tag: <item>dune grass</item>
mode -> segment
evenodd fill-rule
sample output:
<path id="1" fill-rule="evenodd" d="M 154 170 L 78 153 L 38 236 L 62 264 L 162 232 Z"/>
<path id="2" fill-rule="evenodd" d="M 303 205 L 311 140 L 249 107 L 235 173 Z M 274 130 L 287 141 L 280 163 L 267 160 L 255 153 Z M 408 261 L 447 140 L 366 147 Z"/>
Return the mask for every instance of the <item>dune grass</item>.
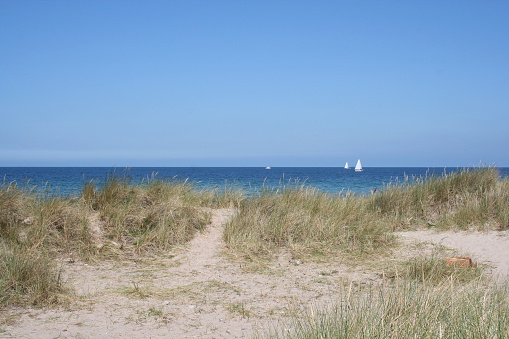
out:
<path id="1" fill-rule="evenodd" d="M 110 259 L 149 253 L 158 253 L 175 245 L 187 242 L 211 220 L 208 208 L 239 206 L 245 196 L 236 190 L 198 190 L 186 182 L 151 180 L 134 185 L 127 177 L 110 176 L 102 187 L 88 182 L 79 197 L 64 197 L 55 195 L 48 190 L 4 182 L 0 188 L 0 304 L 27 302 L 35 304 L 53 303 L 62 289 L 54 259 L 63 259 L 68 262 L 80 260 Z"/>
<path id="2" fill-rule="evenodd" d="M 300 317 L 294 317 L 290 323 L 282 324 L 272 331 L 262 336 L 268 338 L 416 338 L 507 338 L 509 334 L 509 293 L 506 287 L 475 282 L 458 286 L 453 284 L 436 286 L 426 285 L 414 282 L 405 281 L 389 288 L 372 287 L 361 293 L 354 293 L 349 289 L 342 292 L 338 303 L 329 308 L 312 307 Z"/>
<path id="3" fill-rule="evenodd" d="M 133 185 L 127 180 L 115 177 L 107 180 L 103 188 L 97 189 L 91 182 L 85 186 L 83 196 L 85 204 L 98 214 L 105 237 L 110 241 L 106 244 L 114 243 L 126 250 L 141 252 L 152 249 L 164 249 L 179 243 L 184 243 L 193 237 L 194 233 L 203 229 L 210 220 L 209 214 L 201 208 L 203 201 L 199 195 L 192 192 L 190 186 L 183 184 L 170 184 L 160 181 L 155 181 L 145 184 Z"/>
<path id="4" fill-rule="evenodd" d="M 279 247 L 294 249 L 298 248 L 312 252 L 340 251 L 352 254 L 372 254 L 395 245 L 392 231 L 428 227 L 439 229 L 506 229 L 509 225 L 509 180 L 500 178 L 498 171 L 494 168 L 470 169 L 439 176 L 432 176 L 388 185 L 382 190 L 369 196 L 350 194 L 333 195 L 320 192 L 310 187 L 283 187 L 275 192 L 270 191 L 246 202 L 237 215 L 226 227 L 224 238 L 230 248 L 244 252 L 261 253 L 268 253 Z"/>
<path id="5" fill-rule="evenodd" d="M 396 227 L 410 228 L 420 225 L 426 225 L 435 227 L 439 229 L 469 229 L 474 228 L 480 230 L 506 228 L 509 224 L 509 180 L 500 178 L 497 168 L 481 168 L 479 169 L 465 169 L 460 171 L 439 176 L 426 177 L 400 183 L 394 183 L 390 184 L 369 199 L 369 204 L 372 211 L 380 214 Z"/>
<path id="6" fill-rule="evenodd" d="M 27 303 L 36 305 L 51 304 L 59 300 L 60 295 L 66 290 L 61 283 L 56 265 L 52 258 L 87 252 L 86 248 L 91 245 L 90 236 L 86 230 L 86 208 L 75 200 L 56 197 L 44 192 L 36 192 L 32 189 L 25 186 L 21 187 L 13 183 L 3 183 L 0 187 L 0 305 Z"/>
<path id="7" fill-rule="evenodd" d="M 5 244 L 0 244 L 0 306 L 16 304 L 46 305 L 59 302 L 60 298 L 66 291 L 61 282 L 59 273 L 57 268 L 49 257 L 43 253 L 37 253 L 31 252 L 20 246 L 8 246 Z"/>
<path id="8" fill-rule="evenodd" d="M 235 251 L 267 255 L 281 247 L 302 253 L 317 255 L 339 254 L 360 257 L 378 254 L 397 244 L 391 231 L 424 227 L 464 229 L 506 229 L 509 225 L 509 180 L 500 178 L 495 168 L 462 171 L 438 177 L 418 178 L 412 182 L 390 184 L 381 191 L 369 196 L 346 194 L 330 195 L 306 186 L 288 186 L 276 191 L 267 190 L 255 198 L 247 199 L 243 193 L 234 189 L 199 190 L 188 182 L 164 181 L 153 179 L 134 184 L 126 177 L 111 176 L 102 187 L 93 183 L 85 183 L 81 196 L 75 198 L 58 196 L 5 182 L 0 187 L 0 234 L 3 271 L 26 272 L 24 267 L 33 267 L 32 262 L 36 263 L 49 279 L 47 289 L 27 288 L 25 283 L 12 283 L 26 274 L 14 274 L 1 276 L 2 303 L 17 299 L 3 296 L 17 295 L 17 285 L 24 291 L 58 291 L 60 284 L 50 260 L 56 258 L 66 258 L 86 260 L 131 256 L 157 252 L 188 241 L 211 220 L 208 208 L 233 207 L 239 212 L 225 227 L 224 238 L 228 246 Z M 35 292 L 25 300 L 37 303 L 52 299 L 37 297 L 46 293 Z M 12 253 L 24 260 L 12 261 Z"/>
<path id="9" fill-rule="evenodd" d="M 279 247 L 286 247 L 295 250 L 307 250 L 321 253 L 334 252 L 338 250 L 346 250 L 356 252 L 371 252 L 376 249 L 385 247 L 393 242 L 393 238 L 386 226 L 383 225 L 374 213 L 368 213 L 364 199 L 353 195 L 340 196 L 323 194 L 315 189 L 307 187 L 289 187 L 276 194 L 263 194 L 257 198 L 246 202 L 234 219 L 226 225 L 224 236 L 226 243 L 233 249 L 258 253 L 267 253 Z"/>
<path id="10" fill-rule="evenodd" d="M 288 322 L 281 323 L 259 336 L 266 338 L 490 338 L 507 338 L 509 334 L 509 287 L 491 283 L 483 276 L 481 268 L 462 268 L 448 266 L 433 256 L 419 259 L 414 259 L 402 264 L 404 268 L 394 280 L 381 285 L 373 285 L 363 288 L 356 288 L 354 284 L 347 286 L 339 293 L 337 302 L 330 306 L 312 306 L 303 312 L 296 311 L 296 315 Z"/>
<path id="11" fill-rule="evenodd" d="M 421 256 L 409 259 L 401 263 L 399 269 L 387 275 L 401 280 L 412 281 L 428 285 L 436 286 L 446 284 L 464 284 L 482 280 L 486 278 L 483 274 L 483 267 L 460 267 L 456 265 L 448 265 L 444 259 L 444 255 L 439 255 L 437 253 L 430 256 Z"/>

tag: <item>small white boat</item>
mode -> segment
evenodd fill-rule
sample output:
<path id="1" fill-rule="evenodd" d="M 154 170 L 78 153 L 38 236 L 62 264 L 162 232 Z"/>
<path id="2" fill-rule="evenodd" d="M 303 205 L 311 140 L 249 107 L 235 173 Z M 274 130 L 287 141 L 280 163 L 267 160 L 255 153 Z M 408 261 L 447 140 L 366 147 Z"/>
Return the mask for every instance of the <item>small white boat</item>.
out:
<path id="1" fill-rule="evenodd" d="M 358 161 L 355 167 L 355 171 L 358 172 L 363 171 L 362 165 L 360 159 L 358 159 Z"/>
<path id="2" fill-rule="evenodd" d="M 266 167 L 265 168 L 265 169 L 270 170 L 272 168 L 268 166 Z"/>
<path id="3" fill-rule="evenodd" d="M 347 161 L 344 167 L 344 169 L 350 169 L 349 164 L 348 166 L 348 162 Z"/>

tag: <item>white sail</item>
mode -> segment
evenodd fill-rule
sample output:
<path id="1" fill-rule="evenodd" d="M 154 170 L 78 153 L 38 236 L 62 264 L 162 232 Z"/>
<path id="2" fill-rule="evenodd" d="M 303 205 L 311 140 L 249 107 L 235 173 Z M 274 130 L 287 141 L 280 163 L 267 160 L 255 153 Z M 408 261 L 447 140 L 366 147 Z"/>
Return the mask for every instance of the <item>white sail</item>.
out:
<path id="1" fill-rule="evenodd" d="M 344 167 L 346 169 L 350 169 L 349 164 L 348 166 L 348 162 L 347 161 Z"/>
<path id="2" fill-rule="evenodd" d="M 358 159 L 358 161 L 355 167 L 355 171 L 363 171 L 362 165 L 360 159 Z"/>

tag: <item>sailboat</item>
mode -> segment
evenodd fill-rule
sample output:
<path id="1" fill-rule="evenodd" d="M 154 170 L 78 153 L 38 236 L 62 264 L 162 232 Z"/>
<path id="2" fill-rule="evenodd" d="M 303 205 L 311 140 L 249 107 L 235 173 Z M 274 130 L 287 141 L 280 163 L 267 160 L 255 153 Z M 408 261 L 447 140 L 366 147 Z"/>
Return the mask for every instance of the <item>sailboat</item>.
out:
<path id="1" fill-rule="evenodd" d="M 355 167 L 355 171 L 358 172 L 363 171 L 362 165 L 360 159 L 358 159 L 358 161 Z"/>
<path id="2" fill-rule="evenodd" d="M 349 164 L 348 166 L 348 162 L 347 161 L 344 167 L 344 169 L 350 169 Z"/>

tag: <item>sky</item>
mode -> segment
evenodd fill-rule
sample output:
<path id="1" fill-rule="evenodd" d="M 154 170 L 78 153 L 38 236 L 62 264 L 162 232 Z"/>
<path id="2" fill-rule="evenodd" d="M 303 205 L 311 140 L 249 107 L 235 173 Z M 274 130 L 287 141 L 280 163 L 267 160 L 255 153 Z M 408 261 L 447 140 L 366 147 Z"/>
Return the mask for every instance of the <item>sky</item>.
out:
<path id="1" fill-rule="evenodd" d="M 364 167 L 405 166 L 509 166 L 509 1 L 431 0 L 315 1 L 213 0 L 149 1 L 104 0 L 0 0 L 0 166 L 279 166 L 342 167 L 347 160 L 352 166 L 360 157 Z"/>

